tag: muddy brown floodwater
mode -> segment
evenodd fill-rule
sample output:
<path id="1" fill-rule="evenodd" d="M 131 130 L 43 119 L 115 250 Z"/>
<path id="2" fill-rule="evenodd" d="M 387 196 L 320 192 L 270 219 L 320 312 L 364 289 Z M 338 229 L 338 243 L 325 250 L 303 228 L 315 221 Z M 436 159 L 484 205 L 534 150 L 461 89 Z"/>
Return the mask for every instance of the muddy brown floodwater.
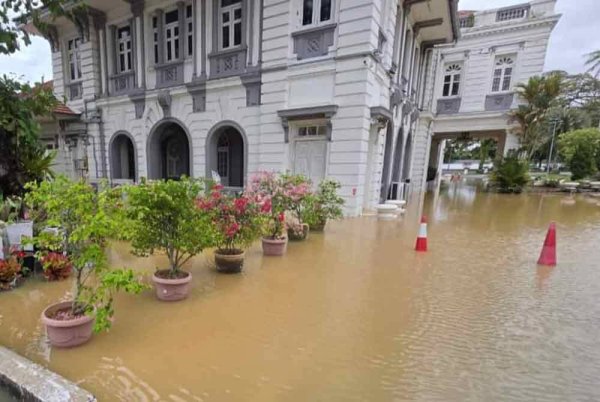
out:
<path id="1" fill-rule="evenodd" d="M 38 316 L 46 305 L 68 297 L 69 284 L 31 280 L 13 292 L 0 294 L 0 343 L 46 366 L 96 394 L 100 401 L 383 401 L 400 400 L 435 401 L 533 401 L 600 400 L 600 211 L 599 200 L 578 197 L 575 205 L 563 205 L 563 196 L 547 195 L 506 196 L 477 193 L 473 187 L 458 186 L 424 202 L 423 208 L 430 218 L 429 237 L 430 252 L 418 256 L 413 250 L 419 212 L 417 202 L 404 220 L 384 222 L 368 217 L 332 223 L 323 235 L 312 235 L 306 243 L 292 243 L 284 258 L 263 258 L 258 245 L 249 250 L 243 275 L 218 275 L 211 267 L 209 254 L 196 258 L 189 265 L 194 277 L 191 298 L 174 304 L 158 302 L 150 290 L 139 296 L 122 296 L 117 300 L 115 325 L 110 332 L 94 336 L 90 344 L 71 350 L 50 349 Z M 549 221 L 557 221 L 559 264 L 555 269 L 535 266 Z M 130 256 L 127 244 L 116 244 L 109 253 L 113 264 L 150 272 L 165 263 L 165 258 L 141 259 Z"/>

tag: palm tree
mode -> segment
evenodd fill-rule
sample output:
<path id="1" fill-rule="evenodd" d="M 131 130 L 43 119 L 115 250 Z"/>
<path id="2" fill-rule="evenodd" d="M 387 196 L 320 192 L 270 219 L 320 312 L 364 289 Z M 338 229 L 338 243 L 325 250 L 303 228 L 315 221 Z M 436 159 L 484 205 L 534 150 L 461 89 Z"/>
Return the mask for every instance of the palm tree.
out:
<path id="1" fill-rule="evenodd" d="M 595 73 L 596 77 L 600 75 L 600 50 L 599 50 L 592 52 L 587 55 L 588 59 L 586 63 L 586 65 L 590 65 L 589 72 L 592 73 L 596 72 Z"/>
<path id="2" fill-rule="evenodd" d="M 531 77 L 527 83 L 520 83 L 517 87 L 516 91 L 522 100 L 527 102 L 511 113 L 511 116 L 518 125 L 516 133 L 520 137 L 520 141 L 527 160 L 531 160 L 533 156 L 546 141 L 548 133 L 544 130 L 550 109 L 558 102 L 562 89 L 563 79 L 560 74 L 551 74 L 543 76 L 537 76 Z"/>

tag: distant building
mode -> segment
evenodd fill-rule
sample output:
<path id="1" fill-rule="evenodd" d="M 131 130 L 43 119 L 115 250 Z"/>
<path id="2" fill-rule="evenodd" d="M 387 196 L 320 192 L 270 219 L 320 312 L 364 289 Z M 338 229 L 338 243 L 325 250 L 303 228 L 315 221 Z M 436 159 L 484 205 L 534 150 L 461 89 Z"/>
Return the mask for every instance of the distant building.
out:
<path id="1" fill-rule="evenodd" d="M 518 83 L 526 83 L 530 77 L 542 74 L 549 38 L 560 17 L 555 11 L 556 0 L 534 0 L 529 3 L 503 8 L 481 11 L 459 11 L 461 35 L 457 43 L 437 45 L 433 50 L 433 60 L 430 72 L 436 78 L 428 80 L 435 86 L 426 89 L 425 110 L 432 110 L 431 114 L 423 113 L 421 118 L 432 122 L 431 138 L 419 133 L 417 140 L 418 144 L 413 163 L 412 181 L 415 187 L 423 188 L 425 169 L 416 168 L 423 165 L 440 170 L 445 140 L 458 138 L 473 139 L 495 138 L 498 142 L 498 151 L 501 155 L 519 146 L 518 138 L 511 132 L 514 126 L 507 115 L 509 111 L 516 108 L 520 101 L 515 94 L 515 88 Z M 422 121 L 420 127 L 427 125 Z"/>
<path id="2" fill-rule="evenodd" d="M 437 65 L 433 45 L 455 41 L 458 34 L 455 0 L 192 0 L 178 1 L 132 0 L 88 0 L 86 8 L 76 12 L 73 18 L 48 18 L 49 26 L 40 29 L 51 44 L 55 94 L 61 99 L 66 96 L 68 114 L 43 126 L 48 146 L 59 148 L 59 169 L 73 177 L 84 176 L 91 181 L 106 178 L 114 183 L 163 178 L 220 176 L 225 186 L 242 188 L 253 173 L 263 170 L 301 172 L 317 182 L 327 176 L 341 181 L 348 215 L 357 215 L 386 198 L 402 196 L 402 183 L 412 176 L 421 177 L 425 166 L 421 158 L 428 144 L 434 104 L 425 102 L 433 85 L 432 66 Z M 413 155 L 421 164 L 412 166 Z"/>

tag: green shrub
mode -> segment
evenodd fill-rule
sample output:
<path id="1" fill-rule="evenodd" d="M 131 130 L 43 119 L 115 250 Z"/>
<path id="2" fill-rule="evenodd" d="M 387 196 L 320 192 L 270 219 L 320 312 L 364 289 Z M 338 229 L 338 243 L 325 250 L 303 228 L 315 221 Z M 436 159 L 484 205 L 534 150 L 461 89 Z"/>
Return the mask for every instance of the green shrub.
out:
<path id="1" fill-rule="evenodd" d="M 339 182 L 329 179 L 325 179 L 320 183 L 316 193 L 307 198 L 306 206 L 302 212 L 302 218 L 303 222 L 308 223 L 311 228 L 322 228 L 329 219 L 338 219 L 343 216 L 343 212 L 342 208 L 344 204 L 344 199 L 339 196 L 338 192 L 341 187 Z"/>
<path id="2" fill-rule="evenodd" d="M 573 180 L 578 180 L 592 176 L 600 169 L 600 130 L 592 128 L 570 131 L 560 135 L 559 142 L 559 150 L 561 155 L 571 171 Z"/>
<path id="3" fill-rule="evenodd" d="M 529 181 L 530 180 L 528 172 L 529 168 L 527 162 L 522 160 L 515 156 L 509 156 L 501 160 L 497 160 L 495 163 L 495 168 L 490 177 L 492 186 L 498 191 L 504 193 L 521 193 Z"/>

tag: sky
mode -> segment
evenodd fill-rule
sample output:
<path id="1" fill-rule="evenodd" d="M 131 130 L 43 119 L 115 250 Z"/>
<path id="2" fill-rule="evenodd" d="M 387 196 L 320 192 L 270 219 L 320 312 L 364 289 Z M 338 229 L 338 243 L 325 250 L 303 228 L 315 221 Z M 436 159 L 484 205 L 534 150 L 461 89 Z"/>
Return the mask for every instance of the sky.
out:
<path id="1" fill-rule="evenodd" d="M 546 60 L 545 70 L 564 70 L 570 73 L 580 73 L 586 71 L 585 60 L 585 55 L 596 50 L 600 50 L 600 0 L 558 0 L 557 11 L 562 14 L 562 18 L 552 34 Z M 14 55 L 8 56 L 0 55 L 0 75 L 14 73 L 23 80 L 32 81 L 48 80 L 52 79 L 51 57 L 49 44 L 42 38 L 33 38 L 32 44 Z M 526 0 L 459 0 L 459 9 L 475 10 L 487 9 L 523 3 Z"/>

